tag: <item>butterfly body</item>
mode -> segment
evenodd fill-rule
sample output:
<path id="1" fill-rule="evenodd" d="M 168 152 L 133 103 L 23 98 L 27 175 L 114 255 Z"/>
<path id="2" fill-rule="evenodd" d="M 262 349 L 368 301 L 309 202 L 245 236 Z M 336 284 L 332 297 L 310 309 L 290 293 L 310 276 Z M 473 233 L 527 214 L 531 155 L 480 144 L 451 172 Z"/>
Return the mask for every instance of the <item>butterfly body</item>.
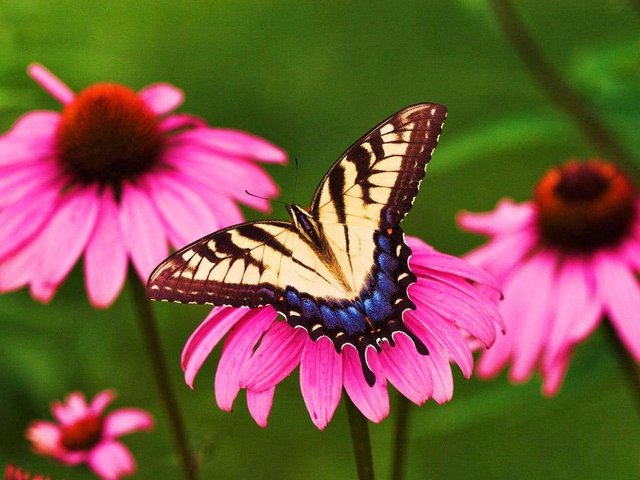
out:
<path id="1" fill-rule="evenodd" d="M 371 385 L 376 377 L 367 365 L 366 350 L 371 347 L 380 350 L 383 342 L 394 343 L 394 333 L 402 332 L 412 338 L 418 351 L 426 355 L 428 349 L 404 326 L 403 312 L 415 308 L 409 297 L 408 288 L 416 279 L 409 267 L 410 249 L 406 244 L 399 223 L 412 205 L 446 116 L 446 108 L 436 104 L 419 104 L 402 110 L 380 124 L 348 149 L 331 168 L 317 189 L 309 210 L 293 204 L 286 207 L 293 221 L 262 221 L 245 223 L 216 232 L 185 247 L 163 262 L 151 276 L 147 287 L 150 298 L 160 300 L 246 307 L 272 305 L 293 327 L 305 329 L 313 340 L 327 336 L 339 351 L 346 345 L 353 345 L 359 352 L 365 377 Z"/>

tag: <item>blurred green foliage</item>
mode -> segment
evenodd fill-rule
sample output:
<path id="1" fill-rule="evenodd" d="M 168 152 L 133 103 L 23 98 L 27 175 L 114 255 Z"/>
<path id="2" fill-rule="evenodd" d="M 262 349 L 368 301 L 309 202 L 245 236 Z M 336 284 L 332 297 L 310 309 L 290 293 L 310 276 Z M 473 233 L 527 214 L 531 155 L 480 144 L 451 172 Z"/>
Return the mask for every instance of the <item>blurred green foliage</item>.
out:
<path id="1" fill-rule="evenodd" d="M 29 61 L 42 62 L 77 90 L 97 81 L 113 80 L 138 88 L 156 81 L 168 81 L 184 89 L 188 98 L 182 110 L 201 115 L 213 124 L 244 129 L 269 138 L 300 159 L 298 202 L 305 204 L 323 173 L 342 150 L 385 116 L 415 101 L 434 101 L 449 106 L 449 119 L 420 196 L 404 224 L 406 231 L 421 236 L 443 251 L 461 254 L 482 241 L 456 229 L 453 218 L 459 209 L 488 210 L 504 195 L 526 200 L 537 178 L 554 163 L 595 154 L 571 122 L 550 105 L 499 32 L 485 3 L 479 0 L 395 2 L 191 1 L 69 1 L 3 0 L 0 4 L 0 125 L 4 132 L 21 113 L 31 109 L 60 108 L 24 74 Z M 538 378 L 523 386 L 511 386 L 504 376 L 493 382 L 466 381 L 457 373 L 454 400 L 442 407 L 432 402 L 412 412 L 412 440 L 408 452 L 408 478 L 485 479 L 637 479 L 640 473 L 640 425 L 624 380 L 607 343 L 597 334 L 577 350 L 564 388 L 556 399 L 541 398 Z M 139 478 L 179 478 L 179 471 L 127 292 L 107 311 L 93 311 L 87 304 L 79 265 L 49 306 L 37 305 L 24 291 L 0 297 L 0 464 L 10 462 L 60 478 L 91 478 L 87 471 L 63 467 L 31 454 L 23 432 L 30 420 L 49 417 L 49 403 L 76 388 L 91 394 L 110 386 L 119 392 L 116 406 L 139 406 L 152 410 L 158 419 L 157 430 L 125 438 L 139 462 Z M 345 416 L 342 406 L 325 432 L 318 432 L 307 417 L 295 374 L 279 387 L 269 426 L 265 431 L 253 424 L 240 397 L 232 414 L 220 412 L 213 401 L 212 382 L 218 352 L 206 364 L 192 392 L 183 384 L 178 361 L 182 345 L 207 311 L 206 307 L 156 305 L 171 371 L 188 422 L 192 443 L 202 461 L 203 478 L 278 479 L 347 479 L 355 475 Z M 516 4 L 547 56 L 570 82 L 584 93 L 633 150 L 640 156 L 640 49 L 637 12 L 626 1 L 544 0 Z M 381 479 L 387 474 L 394 409 L 391 418 L 372 428 L 375 462 Z M 268 168 L 281 186 L 285 201 L 292 197 L 293 168 Z M 285 216 L 277 205 L 273 216 Z"/>

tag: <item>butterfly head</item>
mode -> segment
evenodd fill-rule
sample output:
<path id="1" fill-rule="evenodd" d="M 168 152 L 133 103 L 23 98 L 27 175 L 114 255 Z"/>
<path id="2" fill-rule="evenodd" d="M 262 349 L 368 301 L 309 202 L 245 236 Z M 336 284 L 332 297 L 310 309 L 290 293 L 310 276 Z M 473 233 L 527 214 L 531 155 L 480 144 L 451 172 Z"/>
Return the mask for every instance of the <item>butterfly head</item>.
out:
<path id="1" fill-rule="evenodd" d="M 309 238 L 314 239 L 318 234 L 318 226 L 317 222 L 310 213 L 299 205 L 291 204 L 287 204 L 286 207 L 288 212 L 291 217 L 295 227 L 299 231 Z"/>

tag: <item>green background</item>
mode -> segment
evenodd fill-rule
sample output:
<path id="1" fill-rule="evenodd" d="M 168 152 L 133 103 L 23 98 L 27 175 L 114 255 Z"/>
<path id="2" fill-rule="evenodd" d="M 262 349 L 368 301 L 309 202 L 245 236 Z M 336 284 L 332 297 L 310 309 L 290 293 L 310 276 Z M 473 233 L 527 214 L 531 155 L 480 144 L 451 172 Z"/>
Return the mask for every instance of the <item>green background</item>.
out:
<path id="1" fill-rule="evenodd" d="M 483 240 L 457 230 L 453 216 L 462 209 L 488 210 L 503 196 L 526 200 L 535 182 L 546 169 L 571 157 L 591 157 L 595 153 L 569 119 L 552 107 L 503 37 L 487 5 L 479 0 L 412 2 L 326 2 L 226 1 L 44 2 L 18 0 L 0 2 L 0 126 L 4 132 L 21 113 L 35 108 L 60 108 L 24 74 L 28 62 L 41 61 L 76 90 L 98 81 L 113 80 L 138 88 L 162 79 L 183 88 L 187 96 L 183 111 L 201 115 L 212 124 L 243 129 L 265 136 L 300 159 L 297 200 L 305 205 L 326 168 L 355 139 L 386 116 L 413 102 L 430 101 L 448 105 L 449 119 L 420 194 L 403 227 L 446 252 L 462 254 Z M 640 421 L 613 352 L 599 332 L 577 349 L 564 387 L 555 399 L 541 398 L 539 377 L 521 386 L 511 386 L 503 375 L 494 382 L 465 381 L 457 370 L 454 400 L 442 407 L 432 402 L 413 410 L 407 476 L 416 479 L 637 479 L 640 475 Z M 92 395 L 109 386 L 120 393 L 115 406 L 141 406 L 153 412 L 159 422 L 155 431 L 124 438 L 138 460 L 140 479 L 179 478 L 180 473 L 134 317 L 128 288 L 110 310 L 94 311 L 87 303 L 80 266 L 76 268 L 48 307 L 32 301 L 24 291 L 0 296 L 0 466 L 9 462 L 59 478 L 91 478 L 86 470 L 61 466 L 31 453 L 23 432 L 32 419 L 50 417 L 49 404 L 75 388 Z M 208 310 L 204 307 L 156 305 L 166 353 L 193 445 L 202 461 L 202 478 L 279 479 L 347 479 L 356 476 L 343 406 L 325 431 L 319 433 L 308 418 L 299 390 L 296 372 L 278 388 L 268 429 L 259 429 L 249 417 L 242 394 L 232 415 L 217 410 L 211 388 L 219 351 L 205 365 L 192 392 L 183 383 L 178 359 L 184 342 Z M 640 156 L 640 9 L 623 0 L 517 2 L 517 7 L 549 59 L 571 83 L 585 95 L 635 154 Z M 371 427 L 376 468 L 380 478 L 387 477 L 394 408 L 389 419 Z M 282 188 L 282 198 L 289 201 L 293 192 L 294 167 L 268 168 Z M 275 204 L 273 215 L 284 219 L 284 209 Z M 247 218 L 260 218 L 247 209 Z"/>

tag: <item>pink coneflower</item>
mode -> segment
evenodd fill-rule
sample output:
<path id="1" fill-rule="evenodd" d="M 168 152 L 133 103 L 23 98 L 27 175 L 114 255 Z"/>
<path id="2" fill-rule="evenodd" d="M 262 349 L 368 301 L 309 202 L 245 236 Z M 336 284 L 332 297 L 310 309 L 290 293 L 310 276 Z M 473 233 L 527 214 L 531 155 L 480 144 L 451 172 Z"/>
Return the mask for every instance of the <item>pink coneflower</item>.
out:
<path id="1" fill-rule="evenodd" d="M 389 414 L 388 381 L 415 404 L 422 404 L 431 397 L 440 404 L 450 399 L 454 390 L 449 360 L 456 362 L 466 377 L 472 374 L 473 360 L 467 339 L 468 335 L 489 347 L 494 342 L 501 320 L 496 307 L 496 301 L 499 295 L 496 284 L 486 273 L 457 258 L 440 253 L 418 239 L 408 237 L 407 242 L 412 250 L 410 266 L 418 281 L 408 288 L 417 309 L 404 312 L 404 331 L 394 332 L 393 345 L 383 341 L 378 352 L 372 347 L 366 350 L 367 364 L 376 378 L 373 387 L 366 381 L 358 351 L 350 344 L 346 344 L 339 354 L 327 336 L 314 341 L 305 330 L 294 328 L 280 318 L 272 307 L 249 309 L 216 307 L 190 337 L 183 351 L 182 364 L 187 384 L 193 386 L 195 376 L 214 347 L 227 334 L 215 379 L 215 396 L 220 409 L 230 411 L 240 389 L 246 389 L 248 409 L 259 426 L 266 426 L 277 385 L 299 365 L 301 391 L 312 421 L 321 430 L 329 423 L 340 400 L 343 386 L 356 407 L 371 421 L 379 422 Z M 416 340 L 429 350 L 428 356 L 417 352 Z"/>
<path id="2" fill-rule="evenodd" d="M 51 480 L 51 477 L 38 474 L 32 474 L 17 467 L 13 465 L 6 465 L 5 471 L 4 480 Z"/>
<path id="3" fill-rule="evenodd" d="M 103 391 L 95 396 L 88 405 L 83 394 L 76 392 L 69 394 L 65 403 L 55 402 L 52 406 L 52 412 L 58 423 L 43 421 L 34 421 L 27 430 L 27 437 L 32 443 L 34 450 L 41 455 L 50 456 L 67 465 L 77 465 L 86 463 L 95 474 L 104 480 L 115 480 L 134 473 L 136 469 L 135 461 L 130 451 L 117 439 L 121 436 L 138 431 L 148 430 L 153 427 L 153 419 L 148 413 L 140 409 L 126 408 L 116 410 L 108 414 L 103 413 L 105 409 L 114 398 L 113 391 Z"/>
<path id="4" fill-rule="evenodd" d="M 536 187 L 534 201 L 516 204 L 508 200 L 501 201 L 493 212 L 479 214 L 463 213 L 458 221 L 465 229 L 490 236 L 490 242 L 470 254 L 468 259 L 493 273 L 504 288 L 505 298 L 500 308 L 507 325 L 507 335 L 497 340 L 492 349 L 484 353 L 479 363 L 479 375 L 491 378 L 511 360 L 510 379 L 516 383 L 527 380 L 535 368 L 539 368 L 544 379 L 543 394 L 555 394 L 561 386 L 574 347 L 591 334 L 605 316 L 631 355 L 640 362 L 640 290 L 635 273 L 640 267 L 640 219 L 638 213 L 638 199 L 634 185 L 613 164 L 597 160 L 584 162 L 571 161 L 548 172 Z"/>
<path id="5" fill-rule="evenodd" d="M 32 64 L 27 71 L 46 91 L 63 104 L 63 112 L 37 111 L 24 114 L 0 140 L 0 259 L 0 291 L 6 292 L 29 284 L 32 297 L 47 302 L 83 253 L 85 278 L 89 299 L 94 306 L 106 307 L 115 300 L 125 280 L 129 258 L 142 280 L 146 280 L 153 267 L 168 254 L 168 244 L 179 247 L 211 231 L 243 220 L 236 202 L 242 202 L 259 210 L 269 211 L 269 199 L 277 194 L 278 188 L 257 162 L 282 163 L 287 159 L 283 151 L 262 139 L 241 131 L 210 127 L 202 120 L 192 115 L 171 113 L 184 101 L 183 92 L 170 84 L 154 84 L 137 92 L 116 83 L 95 84 L 76 94 L 41 65 Z M 263 198 L 243 194 L 247 177 L 251 177 L 253 193 Z"/>

